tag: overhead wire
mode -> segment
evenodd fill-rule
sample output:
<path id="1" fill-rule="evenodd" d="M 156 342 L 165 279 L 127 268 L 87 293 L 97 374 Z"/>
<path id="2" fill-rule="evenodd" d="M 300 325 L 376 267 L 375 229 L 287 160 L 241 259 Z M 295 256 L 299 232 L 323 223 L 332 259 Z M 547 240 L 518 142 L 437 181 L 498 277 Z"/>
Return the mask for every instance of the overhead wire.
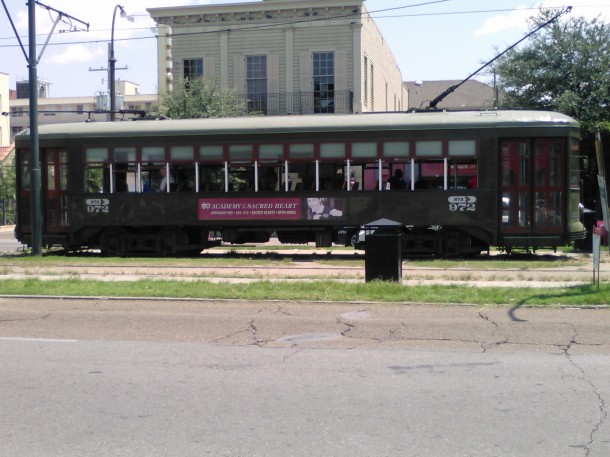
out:
<path id="1" fill-rule="evenodd" d="M 275 22 L 271 24 L 265 24 L 249 27 L 240 27 L 235 30 L 250 30 L 259 28 L 274 27 L 293 24 L 314 22 L 360 16 L 364 14 L 380 13 L 389 11 L 393 11 L 401 9 L 425 6 L 452 1 L 453 0 L 432 0 L 421 3 L 401 6 L 366 12 L 357 11 L 343 15 L 340 15 L 328 17 L 311 17 L 295 21 L 291 21 Z M 96 43 L 104 40 L 90 40 L 72 43 L 60 43 L 63 44 L 71 44 Z M 199 34 L 216 33 L 219 31 L 206 31 L 204 32 L 197 32 L 184 34 L 184 35 Z M 8 37 L 4 38 L 0 37 L 0 40 L 13 39 L 12 37 Z M 93 30 L 97 32 L 102 31 L 108 31 L 108 29 L 103 29 L 99 30 Z M 123 30 L 137 30 L 138 28 L 131 28 Z M 149 29 L 149 27 L 144 27 L 138 29 Z M 6 46 L 0 45 L 0 47 L 8 47 Z M 114 29 L 118 31 L 122 29 Z M 155 38 L 153 37 L 145 37 L 148 38 Z"/>
<path id="2" fill-rule="evenodd" d="M 406 14 L 386 16 L 379 15 L 383 13 L 402 9 L 433 5 L 440 3 L 445 3 L 452 0 L 435 0 L 411 5 L 407 5 L 370 11 L 353 13 L 342 15 L 326 17 L 310 17 L 293 21 L 289 21 L 275 22 L 271 24 L 262 24 L 245 27 L 241 26 L 232 28 L 210 31 L 185 32 L 172 34 L 173 38 L 184 36 L 201 35 L 217 33 L 224 31 L 234 32 L 276 27 L 295 24 L 316 22 L 349 18 L 369 14 L 374 20 L 390 18 L 440 16 L 474 14 L 509 12 L 528 10 L 539 10 L 539 7 L 503 9 L 477 10 Z M 108 42 L 110 40 L 101 38 L 100 39 L 73 41 L 63 41 L 59 43 L 49 43 L 49 46 L 59 46 L 83 44 L 95 44 Z M 140 37 L 115 38 L 114 42 L 125 41 L 131 41 L 157 39 L 157 36 L 142 36 Z M 140 28 L 118 29 L 116 30 L 150 30 L 150 27 L 142 27 Z M 18 47 L 18 44 L 10 44 L 4 45 L 0 44 L 0 48 Z M 4 38 L 0 37 L 0 41 L 14 39 L 14 37 L 8 37 Z M 98 29 L 91 32 L 98 32 L 107 31 L 107 29 Z M 597 5 L 597 7 L 610 5 Z"/>

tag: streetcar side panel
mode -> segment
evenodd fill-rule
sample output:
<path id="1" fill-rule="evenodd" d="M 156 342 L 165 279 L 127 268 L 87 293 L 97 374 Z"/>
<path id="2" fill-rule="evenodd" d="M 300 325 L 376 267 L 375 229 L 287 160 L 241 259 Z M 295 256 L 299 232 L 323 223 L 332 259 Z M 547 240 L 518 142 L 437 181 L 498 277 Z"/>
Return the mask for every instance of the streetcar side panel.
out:
<path id="1" fill-rule="evenodd" d="M 393 115 L 242 120 L 213 122 L 206 120 L 157 124 L 158 132 L 142 122 L 89 126 L 50 127 L 40 135 L 43 202 L 43 244 L 64 246 L 69 249 L 98 248 L 114 254 L 137 252 L 167 254 L 185 250 L 193 251 L 210 246 L 216 233 L 229 242 L 263 241 L 276 233 L 282 242 L 302 243 L 312 241 L 323 247 L 338 242 L 348 243 L 364 224 L 384 218 L 404 224 L 407 250 L 436 254 L 478 253 L 493 244 L 504 248 L 558 246 L 583 235 L 576 207 L 578 179 L 573 169 L 572 150 L 577 137 L 575 122 L 554 114 L 492 114 L 506 122 L 473 113 L 446 113 L 427 116 Z M 27 243 L 31 238 L 28 173 L 29 163 L 26 136 L 18 137 L 18 238 Z"/>

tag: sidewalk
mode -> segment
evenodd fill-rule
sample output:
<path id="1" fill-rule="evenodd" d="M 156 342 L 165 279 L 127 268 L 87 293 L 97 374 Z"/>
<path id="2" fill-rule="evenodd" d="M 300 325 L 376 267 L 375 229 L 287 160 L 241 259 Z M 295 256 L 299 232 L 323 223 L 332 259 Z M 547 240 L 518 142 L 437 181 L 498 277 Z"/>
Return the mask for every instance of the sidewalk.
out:
<path id="1" fill-rule="evenodd" d="M 0 225 L 0 232 L 4 232 L 13 231 L 15 227 L 14 225 L 9 225 L 3 226 L 5 225 Z"/>

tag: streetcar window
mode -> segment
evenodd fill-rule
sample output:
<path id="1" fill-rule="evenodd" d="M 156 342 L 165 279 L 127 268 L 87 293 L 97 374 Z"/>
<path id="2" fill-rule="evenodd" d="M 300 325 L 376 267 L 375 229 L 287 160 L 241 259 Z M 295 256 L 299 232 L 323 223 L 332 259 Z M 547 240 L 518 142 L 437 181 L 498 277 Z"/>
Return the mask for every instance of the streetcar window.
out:
<path id="1" fill-rule="evenodd" d="M 320 158 L 324 159 L 327 158 L 341 158 L 345 157 L 345 144 L 341 143 L 324 143 L 320 145 Z"/>
<path id="2" fill-rule="evenodd" d="M 113 176 L 114 190 L 116 192 L 134 192 L 138 190 L 137 173 L 137 169 L 135 161 L 136 157 L 136 148 L 115 148 L 113 151 L 113 156 L 115 163 L 113 171 L 114 177 Z"/>
<path id="3" fill-rule="evenodd" d="M 289 157 L 295 159 L 305 159 L 303 158 L 313 159 L 314 155 L 314 144 L 289 144 Z"/>
<path id="4" fill-rule="evenodd" d="M 106 187 L 104 184 L 104 167 L 108 160 L 108 148 L 88 148 L 85 152 L 84 185 L 85 193 L 100 193 L 104 192 Z"/>
<path id="5" fill-rule="evenodd" d="M 364 164 L 355 164 L 350 161 L 349 171 L 347 166 L 345 171 L 346 175 L 349 174 L 350 178 L 348 182 L 349 184 L 349 190 L 354 191 L 361 190 L 363 182 L 363 172 Z"/>
<path id="6" fill-rule="evenodd" d="M 302 180 L 297 172 L 288 172 L 288 183 L 286 183 L 286 174 L 282 172 L 281 185 L 281 189 L 291 191 L 297 190 L 297 187 L 302 188 Z"/>
<path id="7" fill-rule="evenodd" d="M 55 189 L 55 182 L 56 184 L 55 175 L 55 154 L 50 152 L 47 162 L 47 189 L 51 191 Z"/>
<path id="8" fill-rule="evenodd" d="M 59 151 L 59 159 L 60 165 L 59 174 L 60 174 L 59 178 L 60 190 L 68 190 L 68 155 L 67 151 Z"/>
<path id="9" fill-rule="evenodd" d="M 271 165 L 265 164 L 258 167 L 258 177 L 259 181 L 258 188 L 261 191 L 274 191 L 279 190 L 279 183 L 278 179 L 279 169 L 279 164 Z"/>
<path id="10" fill-rule="evenodd" d="M 548 184 L 552 186 L 560 186 L 562 182 L 562 160 L 563 154 L 562 145 L 558 142 L 554 142 L 551 146 L 551 150 L 549 153 L 549 159 L 548 157 L 549 165 L 549 180 Z"/>
<path id="11" fill-rule="evenodd" d="M 362 183 L 361 187 L 365 190 L 383 190 L 387 185 L 387 181 L 390 177 L 390 167 L 388 163 L 381 160 L 377 160 L 373 162 L 366 163 L 363 170 Z"/>
<path id="12" fill-rule="evenodd" d="M 200 158 L 203 160 L 224 160 L 223 145 L 215 145 L 213 146 L 200 146 Z"/>
<path id="13" fill-rule="evenodd" d="M 265 144 L 259 146 L 259 158 L 262 160 L 266 160 L 281 159 L 283 155 L 283 146 L 279 144 Z"/>
<path id="14" fill-rule="evenodd" d="M 242 191 L 253 190 L 254 174 L 253 167 L 249 164 L 245 164 L 241 165 L 237 164 L 232 164 L 229 169 L 229 191 Z"/>
<path id="15" fill-rule="evenodd" d="M 195 160 L 194 149 L 192 146 L 173 146 L 170 150 L 170 159 L 172 162 L 187 161 L 193 162 Z"/>
<path id="16" fill-rule="evenodd" d="M 444 183 L 445 179 L 444 174 L 445 165 L 443 160 L 428 160 L 426 161 L 417 161 L 416 165 L 418 173 L 416 173 L 417 179 L 414 185 L 415 189 L 444 189 Z"/>
<path id="17" fill-rule="evenodd" d="M 30 176 L 31 176 L 29 161 L 25 154 L 20 156 L 21 168 L 20 166 L 21 177 L 21 187 L 25 190 L 29 190 L 31 186 Z"/>
<path id="18" fill-rule="evenodd" d="M 136 158 L 136 148 L 115 148 L 113 151 L 113 158 L 115 162 L 135 162 Z"/>
<path id="19" fill-rule="evenodd" d="M 103 177 L 104 173 L 104 169 L 102 164 L 91 164 L 86 167 L 84 176 L 85 180 L 85 193 L 102 193 L 104 190 L 104 181 Z"/>
<path id="20" fill-rule="evenodd" d="M 352 143 L 351 148 L 351 158 L 377 158 L 377 143 L 371 142 L 365 143 Z"/>
<path id="21" fill-rule="evenodd" d="M 180 192 L 194 192 L 196 179 L 195 166 L 194 164 L 181 164 L 173 167 L 173 170 L 176 181 L 176 190 Z"/>
<path id="22" fill-rule="evenodd" d="M 141 191 L 146 192 L 155 191 L 159 191 L 162 178 L 160 170 L 165 166 L 163 162 L 146 162 L 141 164 L 140 181 L 141 179 L 140 187 Z"/>
<path id="23" fill-rule="evenodd" d="M 476 189 L 478 186 L 477 165 L 477 161 L 449 161 L 448 166 L 448 188 L 453 189 Z"/>
<path id="24" fill-rule="evenodd" d="M 151 162 L 165 162 L 165 147 L 142 147 L 142 163 Z"/>
<path id="25" fill-rule="evenodd" d="M 102 163 L 108 161 L 108 152 L 107 148 L 88 148 L 85 152 L 86 162 L 90 163 L 91 162 L 97 162 Z"/>
<path id="26" fill-rule="evenodd" d="M 342 189 L 344 184 L 344 162 L 338 163 L 319 163 L 319 172 L 320 190 L 333 190 Z"/>
<path id="27" fill-rule="evenodd" d="M 409 157 L 410 153 L 410 146 L 408 142 L 384 142 L 383 147 L 383 157 Z"/>
<path id="28" fill-rule="evenodd" d="M 315 163 L 290 163 L 289 184 L 289 189 L 292 190 L 315 189 Z"/>
<path id="29" fill-rule="evenodd" d="M 417 141 L 415 148 L 416 156 L 421 157 L 442 157 L 442 141 Z"/>
<path id="30" fill-rule="evenodd" d="M 207 165 L 200 166 L 199 174 L 201 182 L 200 189 L 204 191 L 224 191 L 225 187 L 225 169 L 224 165 Z"/>
<path id="31" fill-rule="evenodd" d="M 476 144 L 474 140 L 454 140 L 452 141 L 448 141 L 448 156 L 476 156 Z"/>
<path id="32" fill-rule="evenodd" d="M 588 169 L 587 158 L 579 155 L 579 145 L 577 141 L 571 139 L 570 150 L 570 171 L 569 169 L 570 177 L 570 186 L 573 188 L 579 188 L 580 182 L 580 176 L 582 171 Z"/>
<path id="33" fill-rule="evenodd" d="M 253 145 L 229 145 L 229 159 L 234 161 L 238 161 L 251 160 L 253 157 Z"/>

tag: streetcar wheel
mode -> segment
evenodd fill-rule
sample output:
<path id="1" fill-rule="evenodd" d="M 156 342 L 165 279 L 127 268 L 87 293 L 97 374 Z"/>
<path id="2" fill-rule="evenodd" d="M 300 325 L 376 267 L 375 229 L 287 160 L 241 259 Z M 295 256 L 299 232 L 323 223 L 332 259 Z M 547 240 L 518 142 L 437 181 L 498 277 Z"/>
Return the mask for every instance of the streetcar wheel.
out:
<path id="1" fill-rule="evenodd" d="M 188 237 L 184 231 L 177 227 L 169 227 L 161 230 L 157 236 L 157 251 L 163 255 L 171 255 L 184 250 L 188 245 Z"/>
<path id="2" fill-rule="evenodd" d="M 123 229 L 117 228 L 108 228 L 103 233 L 100 240 L 100 247 L 102 255 L 107 256 L 121 256 L 125 254 L 126 240 L 126 233 Z"/>
<path id="3" fill-rule="evenodd" d="M 447 257 L 455 257 L 459 256 L 461 248 L 461 235 L 459 231 L 451 230 L 444 233 L 442 239 L 442 256 Z"/>

